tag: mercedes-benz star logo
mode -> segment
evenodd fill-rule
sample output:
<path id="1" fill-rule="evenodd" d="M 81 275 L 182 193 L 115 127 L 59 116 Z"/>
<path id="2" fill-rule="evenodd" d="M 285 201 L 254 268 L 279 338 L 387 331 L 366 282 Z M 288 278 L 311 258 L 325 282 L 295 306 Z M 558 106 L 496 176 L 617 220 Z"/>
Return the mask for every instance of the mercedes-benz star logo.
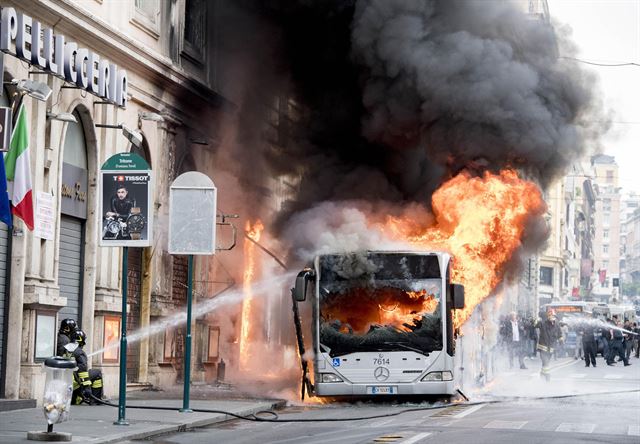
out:
<path id="1" fill-rule="evenodd" d="M 384 381 L 388 379 L 390 375 L 390 372 L 388 368 L 382 367 L 377 367 L 374 371 L 374 377 L 379 381 Z"/>

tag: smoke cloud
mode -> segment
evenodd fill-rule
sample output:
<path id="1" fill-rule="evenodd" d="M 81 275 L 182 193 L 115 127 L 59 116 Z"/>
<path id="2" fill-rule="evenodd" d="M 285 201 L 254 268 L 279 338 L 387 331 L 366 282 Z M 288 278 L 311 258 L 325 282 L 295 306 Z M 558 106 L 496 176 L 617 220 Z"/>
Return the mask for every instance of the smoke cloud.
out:
<path id="1" fill-rule="evenodd" d="M 607 125 L 592 123 L 607 121 L 601 114 L 595 77 L 573 62 L 558 56 L 573 56 L 573 45 L 545 19 L 527 14 L 514 2 L 376 0 L 360 1 L 241 1 L 226 6 L 222 35 L 226 35 L 227 54 L 240 64 L 230 64 L 244 83 L 236 98 L 240 114 L 238 133 L 246 143 L 238 153 L 239 164 L 244 166 L 244 176 L 254 178 L 281 175 L 301 179 L 279 215 L 277 227 L 292 236 L 289 243 L 307 253 L 302 232 L 295 233 L 294 225 L 306 230 L 303 214 L 315 218 L 324 211 L 323 202 L 353 201 L 401 204 L 415 203 L 429 207 L 431 194 L 445 180 L 465 168 L 480 173 L 513 166 L 544 187 L 564 172 L 567 166 L 593 148 Z M 298 108 L 298 121 L 280 121 L 282 144 L 261 156 L 256 141 L 264 131 L 268 113 Z M 264 107 L 265 97 L 294 97 L 295 101 Z M 320 205 L 316 211 L 306 211 Z"/>

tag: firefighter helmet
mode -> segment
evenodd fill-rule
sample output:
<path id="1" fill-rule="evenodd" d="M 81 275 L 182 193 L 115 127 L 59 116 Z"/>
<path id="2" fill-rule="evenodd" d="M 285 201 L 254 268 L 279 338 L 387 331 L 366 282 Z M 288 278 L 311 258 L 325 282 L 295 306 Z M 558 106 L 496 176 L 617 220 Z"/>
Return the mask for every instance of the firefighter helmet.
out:
<path id="1" fill-rule="evenodd" d="M 77 342 L 78 345 L 82 347 L 86 344 L 86 335 L 82 330 L 78 329 L 73 334 L 73 335 L 71 339 L 76 342 Z"/>
<path id="2" fill-rule="evenodd" d="M 60 333 L 62 333 L 70 336 L 74 331 L 78 328 L 75 320 L 70 318 L 69 318 L 62 320 L 60 326 Z"/>

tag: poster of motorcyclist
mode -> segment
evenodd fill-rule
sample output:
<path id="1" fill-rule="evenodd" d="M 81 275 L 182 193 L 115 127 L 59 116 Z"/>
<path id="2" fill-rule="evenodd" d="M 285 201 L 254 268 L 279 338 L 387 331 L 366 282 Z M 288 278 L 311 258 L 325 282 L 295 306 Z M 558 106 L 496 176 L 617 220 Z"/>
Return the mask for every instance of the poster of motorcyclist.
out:
<path id="1" fill-rule="evenodd" d="M 151 176 L 149 171 L 102 171 L 102 194 L 101 205 L 102 225 L 100 229 L 101 246 L 146 246 L 150 245 L 149 201 Z"/>

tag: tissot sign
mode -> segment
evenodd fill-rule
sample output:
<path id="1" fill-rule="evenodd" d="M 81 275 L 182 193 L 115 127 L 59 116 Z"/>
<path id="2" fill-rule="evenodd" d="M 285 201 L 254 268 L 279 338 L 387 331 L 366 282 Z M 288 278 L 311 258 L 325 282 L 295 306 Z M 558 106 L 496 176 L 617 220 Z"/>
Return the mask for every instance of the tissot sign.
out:
<path id="1" fill-rule="evenodd" d="M 102 166 L 100 177 L 100 186 L 102 223 L 100 241 L 100 246 L 123 246 L 142 247 L 151 245 L 153 220 L 151 173 L 150 167 L 144 159 L 133 153 L 120 153 L 110 157 Z"/>
<path id="2" fill-rule="evenodd" d="M 67 41 L 64 35 L 54 33 L 51 28 L 43 27 L 40 22 L 21 12 L 16 12 L 14 8 L 3 6 L 1 15 L 0 30 L 0 50 L 4 52 L 15 56 L 98 96 L 120 107 L 126 107 L 128 82 L 126 72 L 107 60 L 101 59 L 99 55 L 88 49 L 79 47 L 78 43 L 71 41 Z"/>

